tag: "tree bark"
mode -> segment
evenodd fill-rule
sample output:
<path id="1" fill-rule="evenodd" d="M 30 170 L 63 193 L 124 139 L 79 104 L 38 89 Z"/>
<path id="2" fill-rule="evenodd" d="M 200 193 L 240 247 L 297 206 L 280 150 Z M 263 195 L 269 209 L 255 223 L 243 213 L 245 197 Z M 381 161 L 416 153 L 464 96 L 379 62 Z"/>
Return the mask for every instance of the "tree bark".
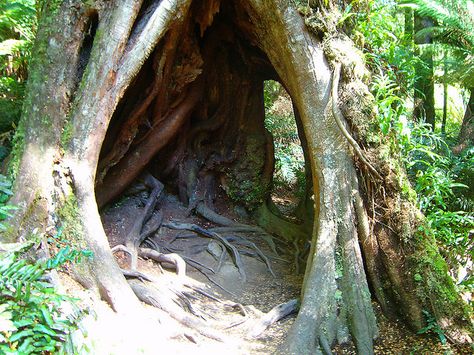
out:
<path id="1" fill-rule="evenodd" d="M 273 161 L 271 142 L 264 127 L 263 80 L 278 79 L 290 94 L 299 118 L 314 193 L 314 225 L 302 292 L 300 312 L 281 351 L 290 354 L 308 354 L 328 352 L 335 341 L 347 341 L 351 335 L 360 354 L 373 354 L 372 340 L 378 334 L 367 279 L 384 310 L 396 309 L 417 330 L 423 326 L 422 309 L 429 309 L 440 319 L 453 320 L 452 324 L 466 323 L 434 242 L 428 238 L 419 243 L 412 232 L 416 227 L 416 208 L 403 197 L 399 181 L 404 176 L 376 154 L 377 147 L 369 147 L 369 160 L 362 127 L 371 117 L 366 107 L 359 107 L 360 120 L 353 114 L 339 117 L 338 90 L 346 95 L 343 101 L 361 103 L 367 87 L 353 72 L 354 68 L 347 58 L 359 58 L 346 37 L 331 33 L 326 42 L 311 33 L 296 10 L 285 0 L 248 0 L 241 2 L 174 0 L 151 1 L 123 0 L 113 4 L 98 1 L 91 5 L 81 1 L 69 0 L 54 8 L 55 1 L 48 2 L 40 27 L 29 82 L 28 95 L 17 141 L 24 135 L 13 201 L 21 207 L 14 219 L 19 230 L 9 233 L 15 238 L 28 236 L 35 230 L 46 235 L 64 227 L 66 237 L 77 246 L 92 250 L 95 257 L 75 273 L 82 283 L 97 290 L 119 312 L 139 305 L 113 258 L 100 219 L 98 207 L 114 200 L 146 167 L 177 191 L 190 210 L 224 224 L 234 223 L 212 211 L 219 184 L 229 200 L 250 210 L 268 198 Z M 84 34 L 92 16 L 99 20 L 85 72 L 79 71 Z M 416 284 L 411 274 L 422 271 L 427 282 Z M 343 62 L 342 84 L 332 70 Z M 375 212 L 384 217 L 385 224 L 375 223 Z M 417 255 L 428 256 L 437 263 L 433 265 Z M 360 86 L 355 90 L 352 82 L 357 79 Z M 336 51 L 348 47 L 346 54 Z"/>
<path id="2" fill-rule="evenodd" d="M 88 287 L 97 289 L 115 310 L 127 312 L 138 305 L 138 301 L 122 275 L 111 253 L 98 211 L 94 191 L 95 174 L 101 146 L 111 117 L 120 98 L 152 49 L 173 21 L 178 20 L 186 10 L 190 2 L 163 1 L 148 9 L 150 16 L 141 16 L 138 24 L 134 25 L 143 1 L 124 0 L 116 7 L 112 8 L 96 3 L 97 9 L 81 2 L 71 0 L 63 2 L 58 9 L 54 2 L 48 2 L 43 13 L 32 65 L 27 98 L 22 121 L 25 133 L 23 153 L 17 176 L 15 192 L 13 202 L 21 207 L 15 217 L 21 227 L 19 236 L 26 236 L 36 228 L 41 233 L 53 232 L 67 221 L 71 234 L 66 236 L 74 245 L 91 250 L 94 254 L 92 261 L 76 272 L 77 279 Z M 89 17 L 99 11 L 101 19 L 94 40 L 94 45 L 83 76 L 77 77 L 81 46 Z M 55 23 L 57 16 L 64 22 Z M 43 104 L 44 98 L 48 98 L 48 105 Z"/>
<path id="3" fill-rule="evenodd" d="M 434 132 L 435 126 L 435 114 L 434 91 L 434 82 L 433 59 L 431 51 L 417 50 L 421 52 L 420 56 L 422 63 L 416 66 L 416 76 L 414 86 L 414 119 L 418 121 L 423 121 L 430 125 Z M 432 38 L 428 35 L 422 38 L 417 38 L 416 33 L 421 30 L 428 27 L 433 27 L 433 22 L 428 18 L 419 16 L 415 14 L 415 23 L 414 27 L 415 33 L 415 44 L 427 44 L 432 43 Z"/>
<path id="4" fill-rule="evenodd" d="M 349 329 L 353 335 L 360 353 L 372 353 L 372 340 L 376 334 L 375 319 L 370 302 L 370 297 L 357 238 L 351 193 L 354 186 L 351 178 L 355 173 L 349 146 L 332 115 L 325 110 L 330 102 L 331 71 L 323 53 L 322 46 L 309 35 L 302 20 L 295 10 L 286 7 L 283 1 L 260 3 L 256 1 L 249 1 L 248 11 L 263 50 L 268 56 L 292 98 L 300 115 L 309 149 L 315 190 L 315 198 L 318 221 L 315 225 L 302 293 L 303 297 L 299 314 L 282 351 L 293 354 L 310 354 L 323 351 L 327 344 L 331 345 L 338 336 L 340 340 L 347 339 Z M 350 279 L 359 281 L 349 286 Z M 354 306 L 361 311 L 352 313 Z"/>
<path id="5" fill-rule="evenodd" d="M 461 126 L 460 132 L 458 136 L 458 143 L 453 149 L 454 153 L 459 153 L 467 148 L 472 146 L 474 143 L 474 88 L 469 88 L 470 94 Z"/>

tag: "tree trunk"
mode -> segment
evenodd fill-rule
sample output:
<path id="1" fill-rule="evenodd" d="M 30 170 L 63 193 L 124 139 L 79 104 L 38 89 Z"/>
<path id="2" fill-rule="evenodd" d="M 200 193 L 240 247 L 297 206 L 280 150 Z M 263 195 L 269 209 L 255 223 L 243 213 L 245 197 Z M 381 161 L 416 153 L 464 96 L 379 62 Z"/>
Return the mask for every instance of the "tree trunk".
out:
<path id="1" fill-rule="evenodd" d="M 123 311 L 138 303 L 113 258 L 100 220 L 98 208 L 114 200 L 146 169 L 176 191 L 189 209 L 223 225 L 236 223 L 212 211 L 220 187 L 228 202 L 255 212 L 269 197 L 274 162 L 272 141 L 264 126 L 263 81 L 269 79 L 279 80 L 291 96 L 299 120 L 312 180 L 314 209 L 308 225 L 314 224 L 302 291 L 301 310 L 281 352 L 295 354 L 327 353 L 335 341 L 343 342 L 352 337 L 360 353 L 373 354 L 372 342 L 377 333 L 370 290 L 385 311 L 399 314 L 416 330 L 423 326 L 422 308 L 453 325 L 466 325 L 463 311 L 432 239 L 421 239 L 412 233 L 418 226 L 417 210 L 402 195 L 403 173 L 393 171 L 397 161 L 384 162 L 376 146 L 370 147 L 365 140 L 370 124 L 372 99 L 362 78 L 365 70 L 352 43 L 341 34 L 330 32 L 326 42 L 310 31 L 297 11 L 285 0 L 207 1 L 164 0 L 158 1 L 121 0 L 113 5 L 97 0 L 92 6 L 80 1 L 67 0 L 58 8 L 53 8 L 54 1 L 44 10 L 31 69 L 27 100 L 18 135 L 16 152 L 21 150 L 14 200 L 21 208 L 15 217 L 20 236 L 26 236 L 36 229 L 45 236 L 61 227 L 71 242 L 94 251 L 94 258 L 75 273 L 84 285 L 97 289 L 116 310 Z M 295 245 L 306 241 L 303 233 L 293 233 Z M 425 282 L 416 283 L 415 273 L 423 274 Z M 276 222 L 279 218 L 268 212 L 267 217 Z M 376 223 L 375 214 L 383 217 L 383 223 Z M 342 62 L 343 76 L 340 82 L 338 71 Z M 93 43 L 89 56 L 86 43 Z M 338 103 L 339 92 L 343 98 L 343 106 Z"/>
<path id="2" fill-rule="evenodd" d="M 435 114 L 434 91 L 434 78 L 433 59 L 431 51 L 417 49 L 420 53 L 421 63 L 416 66 L 416 76 L 414 86 L 414 119 L 418 121 L 423 121 L 430 125 L 434 132 L 435 126 Z M 419 16 L 415 14 L 415 23 L 414 27 L 415 33 L 415 44 L 427 44 L 432 43 L 432 39 L 430 35 L 427 35 L 421 38 L 417 37 L 416 33 L 421 30 L 428 27 L 433 27 L 433 22 L 428 18 Z"/>
<path id="3" fill-rule="evenodd" d="M 460 132 L 458 136 L 458 144 L 452 149 L 457 154 L 469 147 L 471 147 L 474 143 L 474 88 L 469 88 L 470 94 L 461 126 Z"/>
<path id="4" fill-rule="evenodd" d="M 442 116 L 441 133 L 444 137 L 446 130 L 447 117 L 448 105 L 448 90 L 447 63 L 447 55 L 445 52 L 444 57 L 444 62 L 443 83 L 443 111 Z"/>
<path id="5" fill-rule="evenodd" d="M 93 251 L 94 257 L 83 270 L 76 270 L 76 277 L 87 287 L 96 289 L 116 310 L 125 311 L 138 307 L 138 301 L 122 275 L 111 253 L 98 211 L 94 193 L 95 174 L 101 146 L 111 117 L 118 101 L 150 51 L 167 28 L 171 19 L 178 21 L 188 2 L 163 1 L 154 7 L 151 17 L 141 16 L 141 21 L 135 22 L 141 7 L 141 1 L 122 1 L 120 6 L 115 8 L 101 7 L 99 16 L 102 20 L 93 39 L 94 45 L 89 57 L 83 58 L 84 35 L 91 20 L 97 17 L 98 8 L 90 7 L 82 2 L 70 0 L 62 3 L 59 8 L 55 2 L 47 2 L 43 13 L 35 47 L 28 86 L 28 95 L 22 120 L 17 136 L 24 135 L 24 140 L 18 143 L 17 149 L 23 149 L 18 169 L 13 202 L 21 207 L 11 225 L 20 225 L 19 236 L 27 236 L 35 229 L 42 233 L 52 233 L 60 227 L 64 228 L 72 244 Z M 88 63 L 85 72 L 79 78 L 81 59 Z M 57 16 L 64 22 L 57 23 Z"/>

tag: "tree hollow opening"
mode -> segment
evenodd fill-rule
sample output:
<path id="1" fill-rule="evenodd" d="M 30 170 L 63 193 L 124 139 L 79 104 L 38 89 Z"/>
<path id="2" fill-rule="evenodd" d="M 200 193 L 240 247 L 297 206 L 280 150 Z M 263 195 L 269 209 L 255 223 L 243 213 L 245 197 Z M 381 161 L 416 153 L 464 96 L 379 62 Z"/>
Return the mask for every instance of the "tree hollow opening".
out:
<path id="1" fill-rule="evenodd" d="M 146 179 L 143 174 L 147 172 L 165 185 L 167 194 L 177 197 L 189 216 L 193 211 L 216 226 L 258 225 L 262 232 L 281 241 L 287 253 L 292 253 L 297 273 L 302 273 L 308 255 L 313 221 L 312 184 L 300 183 L 299 193 L 290 192 L 298 200 L 290 214 L 277 207 L 272 199 L 278 194 L 275 182 L 275 141 L 267 127 L 269 119 L 265 112 L 264 85 L 272 85 L 279 90 L 293 112 L 291 98 L 279 83 L 279 77 L 264 52 L 254 45 L 248 28 L 243 26 L 242 11 L 231 3 L 221 4 L 218 12 L 212 9 L 212 1 L 204 5 L 192 5 L 189 15 L 171 27 L 146 61 L 121 100 L 111 120 L 101 151 L 96 180 L 96 195 L 99 206 L 104 206 L 126 194 L 134 194 Z M 297 113 L 287 112 L 293 151 L 290 157 L 299 167 L 290 173 L 292 181 L 297 186 L 297 180 L 311 182 L 311 170 L 304 162 L 304 138 L 300 138 L 302 130 Z M 280 152 L 285 142 L 281 141 L 276 152 Z"/>

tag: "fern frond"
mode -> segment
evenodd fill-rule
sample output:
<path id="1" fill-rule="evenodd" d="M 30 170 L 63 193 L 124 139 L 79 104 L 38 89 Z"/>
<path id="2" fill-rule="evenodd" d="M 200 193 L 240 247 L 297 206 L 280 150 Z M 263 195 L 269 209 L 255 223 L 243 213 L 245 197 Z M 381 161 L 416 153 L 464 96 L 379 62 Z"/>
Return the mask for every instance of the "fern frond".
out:
<path id="1" fill-rule="evenodd" d="M 424 28 L 415 34 L 415 38 L 422 38 L 428 35 L 433 39 L 433 44 L 423 45 L 423 50 L 440 51 L 449 54 L 450 60 L 446 67 L 450 81 L 460 83 L 467 87 L 472 87 L 474 84 L 474 0 L 401 0 L 399 6 L 413 9 L 419 16 L 431 18 L 435 22 L 435 26 Z"/>
<path id="2" fill-rule="evenodd" d="M 449 3 L 437 0 L 402 0 L 399 6 L 412 8 L 414 10 L 421 16 L 428 17 L 434 20 L 438 23 L 438 29 L 444 29 L 443 32 L 449 29 L 454 36 L 446 35 L 445 39 L 447 42 L 450 40 L 462 39 L 462 44 L 472 47 L 474 46 L 474 7 L 472 0 L 450 0 Z"/>

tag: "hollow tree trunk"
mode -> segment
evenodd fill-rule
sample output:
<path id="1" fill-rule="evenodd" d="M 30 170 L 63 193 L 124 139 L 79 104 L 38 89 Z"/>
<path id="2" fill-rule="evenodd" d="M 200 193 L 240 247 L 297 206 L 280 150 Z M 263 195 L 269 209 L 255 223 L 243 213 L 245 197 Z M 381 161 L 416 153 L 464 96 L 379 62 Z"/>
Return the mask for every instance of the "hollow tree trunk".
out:
<path id="1" fill-rule="evenodd" d="M 23 148 L 16 183 L 14 200 L 21 208 L 15 218 L 21 237 L 36 229 L 45 235 L 62 227 L 74 245 L 91 249 L 95 257 L 76 273 L 83 283 L 98 290 L 119 311 L 138 304 L 111 255 L 97 208 L 113 200 L 147 167 L 173 186 L 192 210 L 208 215 L 216 196 L 217 185 L 221 185 L 228 197 L 250 209 L 267 197 L 273 164 L 271 141 L 264 129 L 263 79 L 279 79 L 291 96 L 300 119 L 311 170 L 314 199 L 314 227 L 302 293 L 301 310 L 281 352 L 295 354 L 309 354 L 329 351 L 335 340 L 344 341 L 351 335 L 360 353 L 372 354 L 372 341 L 377 333 L 367 278 L 376 298 L 387 312 L 394 308 L 415 330 L 423 326 L 422 309 L 427 309 L 451 325 L 466 324 L 466 320 L 432 239 L 426 238 L 421 242 L 413 236 L 415 208 L 402 195 L 402 188 L 396 183 L 404 176 L 395 174 L 390 163 L 376 157 L 377 147 L 372 147 L 372 156 L 386 179 L 370 183 L 368 164 L 348 130 L 364 142 L 364 126 L 371 117 L 366 107 L 359 107 L 360 119 L 344 110 L 348 122 L 341 121 L 337 99 L 339 77 L 335 76 L 325 54 L 330 53 L 334 66 L 344 63 L 343 87 L 344 105 L 351 100 L 362 106 L 365 84 L 353 86 L 355 66 L 346 58 L 359 58 L 349 41 L 332 33 L 324 43 L 310 32 L 295 9 L 285 0 L 208 1 L 174 0 L 151 1 L 123 0 L 113 3 L 97 1 L 92 6 L 80 1 L 69 0 L 54 8 L 55 1 L 48 2 L 38 36 L 19 138 L 24 134 Z M 83 33 L 97 26 L 89 59 L 83 44 Z M 383 197 L 377 189 L 380 207 L 368 209 L 375 185 L 383 186 L 387 193 Z M 368 220 L 376 213 L 384 216 L 385 225 Z M 414 272 L 423 274 L 424 283 L 415 284 Z M 78 68 L 82 57 L 87 63 L 84 73 Z M 435 261 L 432 265 L 417 254 Z"/>
<path id="2" fill-rule="evenodd" d="M 190 2 L 163 1 L 149 8 L 147 14 L 141 16 L 139 22 L 135 23 L 143 1 L 133 0 L 122 0 L 118 6 L 110 8 L 106 4 L 94 3 L 97 8 L 80 1 L 68 0 L 59 5 L 54 0 L 45 4 L 35 48 L 22 124 L 17 135 L 24 135 L 21 159 L 18 169 L 13 202 L 21 207 L 12 224 L 20 225 L 19 236 L 27 236 L 35 229 L 40 233 L 53 233 L 60 227 L 65 228 L 65 235 L 73 245 L 91 250 L 94 255 L 92 260 L 84 266 L 87 270 L 77 270 L 77 278 L 88 287 L 97 289 L 100 293 L 116 310 L 125 311 L 138 306 L 138 301 L 122 275 L 111 253 L 98 211 L 94 193 L 95 174 L 101 146 L 111 117 L 120 98 L 154 46 L 163 35 L 172 21 L 179 21 Z M 88 62 L 83 77 L 78 77 L 81 48 L 88 23 L 99 11 L 100 18 L 90 58 L 83 58 Z"/>
<path id="3" fill-rule="evenodd" d="M 435 267 L 441 259 L 432 238 L 418 235 L 413 231 L 421 222 L 415 207 L 402 196 L 402 186 L 394 184 L 392 176 L 397 175 L 386 159 L 371 153 L 378 167 L 386 177 L 377 193 L 384 212 L 392 216 L 388 228 L 372 219 L 372 230 L 368 226 L 367 207 L 370 203 L 371 183 L 367 183 L 367 163 L 358 164 L 359 172 L 356 176 L 351 150 L 329 111 L 334 102 L 330 102 L 331 71 L 323 53 L 323 44 L 310 34 L 298 15 L 285 1 L 249 1 L 244 5 L 253 25 L 255 41 L 267 55 L 293 100 L 300 115 L 309 149 L 314 188 L 316 217 L 311 250 L 306 270 L 301 309 L 283 350 L 288 353 L 301 354 L 327 350 L 335 338 L 344 338 L 348 327 L 360 353 L 370 353 L 372 349 L 372 338 L 377 334 L 354 221 L 357 220 L 360 244 L 367 262 L 366 271 L 376 298 L 389 315 L 395 304 L 400 314 L 415 329 L 420 329 L 424 322 L 421 310 L 431 309 L 448 333 L 455 334 L 460 328 L 469 331 L 470 325 L 461 300 L 455 293 L 452 281 L 446 276 L 446 269 Z M 340 35 L 329 35 L 324 44 L 324 50 L 335 62 L 340 61 L 345 65 L 344 73 L 351 81 L 343 86 L 345 114 L 350 117 L 349 126 L 363 143 L 364 132 L 372 103 L 367 97 L 367 87 L 361 80 L 363 73 L 358 67 L 357 52 L 349 41 Z M 424 275 L 422 283 L 416 284 L 412 275 L 419 272 Z M 358 186 L 357 176 L 364 175 L 364 190 Z M 376 213 L 373 201 L 370 213 Z M 359 196 L 366 196 L 366 203 Z M 382 195 L 389 191 L 389 196 Z"/>
<path id="4" fill-rule="evenodd" d="M 249 1 L 249 12 L 261 45 L 268 55 L 294 102 L 300 115 L 309 149 L 313 176 L 313 186 L 317 187 L 316 208 L 319 212 L 313 235 L 312 246 L 307 266 L 302 293 L 303 297 L 300 311 L 283 350 L 287 354 L 309 354 L 325 350 L 337 337 L 342 341 L 347 338 L 349 331 L 353 334 L 360 353 L 372 353 L 372 340 L 376 334 L 375 319 L 370 302 L 370 296 L 357 239 L 354 210 L 352 206 L 352 189 L 357 187 L 354 183 L 355 172 L 348 145 L 331 114 L 325 112 L 330 100 L 331 70 L 324 56 L 321 45 L 308 34 L 300 17 L 295 10 L 286 7 L 283 2 L 265 2 Z"/>

